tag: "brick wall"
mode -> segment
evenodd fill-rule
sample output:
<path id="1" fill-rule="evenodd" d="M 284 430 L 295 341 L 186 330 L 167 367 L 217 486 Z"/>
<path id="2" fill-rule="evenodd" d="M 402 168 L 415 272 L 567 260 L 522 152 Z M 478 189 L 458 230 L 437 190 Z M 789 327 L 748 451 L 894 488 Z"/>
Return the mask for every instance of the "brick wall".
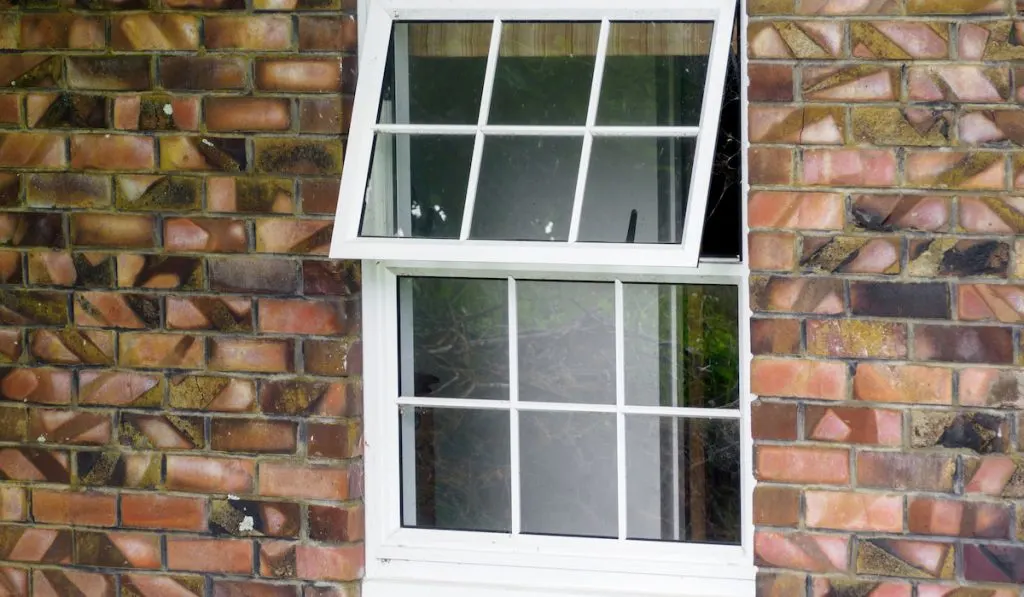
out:
<path id="1" fill-rule="evenodd" d="M 1017 597 L 1024 578 L 1024 466 L 1020 410 L 1024 402 L 1020 324 L 1024 321 L 1024 241 L 1014 239 L 1024 228 L 1024 164 L 1024 22 L 1013 21 L 1024 6 L 1000 0 L 750 0 L 750 206 L 754 360 L 752 389 L 762 397 L 754 407 L 757 539 L 760 596 Z"/>
<path id="2" fill-rule="evenodd" d="M 360 423 L 358 271 L 352 265 L 326 261 L 355 66 L 354 2 L 346 0 L 0 0 L 0 383 L 0 596 L 176 596 L 335 597 L 355 595 L 362 566 Z"/>

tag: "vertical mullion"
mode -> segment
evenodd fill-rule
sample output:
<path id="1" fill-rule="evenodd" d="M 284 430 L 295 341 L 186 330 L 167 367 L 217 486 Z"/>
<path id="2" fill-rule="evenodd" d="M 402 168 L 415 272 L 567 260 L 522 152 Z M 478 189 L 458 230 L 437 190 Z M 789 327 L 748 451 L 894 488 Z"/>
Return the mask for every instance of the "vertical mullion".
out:
<path id="1" fill-rule="evenodd" d="M 411 154 L 411 135 L 395 134 L 394 141 L 396 165 L 395 170 L 397 196 L 395 222 L 397 226 L 398 236 L 412 236 L 412 215 Z M 395 28 L 394 38 L 395 54 L 395 67 L 394 71 L 395 83 L 395 121 L 402 124 L 410 122 L 410 83 L 408 35 L 409 27 L 407 23 L 398 23 Z"/>
<path id="2" fill-rule="evenodd" d="M 513 277 L 508 277 L 508 282 L 509 374 L 510 426 L 510 480 L 511 534 L 518 535 L 521 531 L 521 498 L 520 475 L 520 443 L 519 420 L 518 339 L 518 315 L 516 281 Z"/>
<path id="3" fill-rule="evenodd" d="M 624 298 L 624 288 L 621 280 L 615 280 L 615 350 L 616 372 L 616 419 L 617 469 L 618 538 L 622 540 L 626 539 L 627 525 L 626 449 L 624 408 L 625 404 L 625 393 Z"/>
<path id="4" fill-rule="evenodd" d="M 415 407 L 399 407 L 401 431 L 402 518 L 404 525 L 413 526 L 417 525 L 417 502 L 415 420 Z M 413 335 L 413 313 L 412 280 L 397 278 L 395 287 L 398 299 L 398 338 L 400 358 L 399 369 L 400 382 L 397 396 L 411 395 L 415 397 L 413 364 L 414 360 L 412 341 Z"/>
<path id="5" fill-rule="evenodd" d="M 601 87 L 609 42 L 611 25 L 608 19 L 602 20 L 595 60 L 595 67 L 586 123 L 587 130 L 584 137 L 581 156 L 579 173 L 575 190 L 568 242 L 575 243 L 578 238 L 583 199 L 589 168 L 593 142 L 593 129 L 595 125 Z"/>
<path id="6" fill-rule="evenodd" d="M 467 240 L 470 233 L 475 205 L 485 137 L 483 130 L 488 121 L 501 39 L 502 23 L 501 19 L 494 19 L 493 24 L 492 34 L 484 80 L 474 150 L 472 158 L 460 236 L 460 240 Z"/>

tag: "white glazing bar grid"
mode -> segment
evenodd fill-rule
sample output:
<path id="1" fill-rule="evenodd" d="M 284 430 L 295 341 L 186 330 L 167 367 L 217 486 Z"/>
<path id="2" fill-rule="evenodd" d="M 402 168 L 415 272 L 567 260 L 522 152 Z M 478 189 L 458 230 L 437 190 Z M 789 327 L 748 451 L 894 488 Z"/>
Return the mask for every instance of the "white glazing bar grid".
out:
<path id="1" fill-rule="evenodd" d="M 516 407 L 519 403 L 518 324 L 518 308 L 516 279 L 508 277 L 508 297 L 509 371 L 510 439 L 510 489 L 511 533 L 517 536 L 521 531 L 520 437 L 519 422 L 519 411 Z"/>
<path id="2" fill-rule="evenodd" d="M 723 409 L 680 407 L 587 404 L 520 401 L 515 402 L 499 400 L 450 398 L 400 397 L 395 400 L 402 406 L 410 406 L 440 408 L 484 410 L 510 410 L 532 412 L 570 412 L 608 414 L 640 415 L 708 419 L 740 419 L 742 412 L 738 409 Z"/>
<path id="3" fill-rule="evenodd" d="M 591 135 L 595 137 L 666 137 L 697 138 L 699 131 L 699 126 L 633 126 L 591 125 L 578 126 L 564 125 L 486 125 L 430 124 L 410 124 L 380 123 L 373 126 L 373 130 L 378 133 L 437 135 L 473 135 L 479 132 L 492 136 L 582 136 Z"/>
<path id="4" fill-rule="evenodd" d="M 471 229 L 484 147 L 484 133 L 482 129 L 488 119 L 495 78 L 502 31 L 502 23 L 501 19 L 495 19 L 493 23 L 492 34 L 485 74 L 474 149 L 472 158 L 460 236 L 460 240 L 468 239 Z"/>
<path id="5" fill-rule="evenodd" d="M 625 418 L 624 410 L 625 404 L 625 356 L 624 287 L 621 280 L 616 280 L 615 285 L 615 352 L 616 374 L 616 440 L 617 448 L 616 452 L 617 460 L 616 470 L 617 474 L 618 540 L 625 540 L 627 536 L 627 488 Z"/>
<path id="6" fill-rule="evenodd" d="M 592 129 L 595 123 L 609 40 L 611 24 L 606 18 L 601 24 L 591 89 L 579 170 L 570 222 L 569 243 L 575 243 L 578 237 L 583 201 L 592 153 L 593 137 Z"/>

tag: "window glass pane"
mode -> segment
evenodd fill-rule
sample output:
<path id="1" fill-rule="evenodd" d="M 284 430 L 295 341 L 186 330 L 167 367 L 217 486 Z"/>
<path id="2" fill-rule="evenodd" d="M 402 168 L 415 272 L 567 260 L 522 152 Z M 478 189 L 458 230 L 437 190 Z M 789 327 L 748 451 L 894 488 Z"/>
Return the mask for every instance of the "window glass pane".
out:
<path id="1" fill-rule="evenodd" d="M 611 404 L 615 402 L 615 350 L 614 285 L 610 283 L 589 283 L 522 281 L 517 283 L 519 400 L 528 401 Z"/>
<path id="2" fill-rule="evenodd" d="M 626 416 L 627 538 L 634 539 L 739 544 L 741 527 L 740 429 L 738 420 L 713 420 L 647 416 Z"/>
<path id="3" fill-rule="evenodd" d="M 489 118 L 489 124 L 585 125 L 591 91 L 600 27 L 598 23 L 528 22 L 508 22 L 503 25 L 501 42 Z"/>
<path id="4" fill-rule="evenodd" d="M 630 22 L 612 23 L 596 124 L 610 125 L 682 126 L 699 124 L 714 24 L 710 22 L 689 23 Z"/>
<path id="5" fill-rule="evenodd" d="M 534 412 L 521 412 L 520 417 L 522 531 L 526 533 L 605 537 L 617 537 L 616 417 L 612 414 Z"/>
<path id="6" fill-rule="evenodd" d="M 475 136 L 390 134 L 378 133 L 367 187 L 361 231 L 361 236 L 397 236 L 457 239 L 460 235 Z"/>
<path id="7" fill-rule="evenodd" d="M 722 257 L 741 258 L 742 236 L 741 208 L 742 196 L 741 176 L 743 163 L 740 92 L 740 71 L 739 56 L 734 49 L 730 55 L 724 91 L 714 160 L 712 170 L 701 250 L 701 257 Z"/>
<path id="8" fill-rule="evenodd" d="M 739 408 L 738 313 L 738 290 L 736 286 L 625 284 L 623 291 L 624 310 L 625 400 L 629 405 L 710 408 Z"/>
<path id="9" fill-rule="evenodd" d="M 403 479 L 403 526 L 458 530 L 510 532 L 510 414 L 506 411 L 424 408 L 402 408 L 400 416 L 403 442 L 414 442 L 415 450 L 408 450 L 403 445 L 402 456 L 415 453 L 414 467 L 403 461 L 401 470 L 406 474 L 413 469 L 415 479 Z"/>
<path id="10" fill-rule="evenodd" d="M 685 211 L 696 142 L 695 138 L 647 138 L 599 137 L 594 138 L 581 215 L 579 241 L 599 242 L 681 243 Z"/>
<path id="11" fill-rule="evenodd" d="M 450 124 L 474 124 L 478 123 L 489 46 L 493 25 L 489 22 L 455 23 L 426 22 L 400 23 L 395 24 L 385 75 L 380 117 L 381 123 Z"/>
<path id="12" fill-rule="evenodd" d="M 487 399 L 509 400 L 508 290 L 506 280 L 423 278 L 401 278 L 399 282 L 401 391 L 404 396 Z"/>
<path id="13" fill-rule="evenodd" d="M 506 240 L 567 240 L 582 150 L 583 138 L 527 136 L 500 136 L 485 138 L 480 175 L 470 236 L 475 239 Z"/>

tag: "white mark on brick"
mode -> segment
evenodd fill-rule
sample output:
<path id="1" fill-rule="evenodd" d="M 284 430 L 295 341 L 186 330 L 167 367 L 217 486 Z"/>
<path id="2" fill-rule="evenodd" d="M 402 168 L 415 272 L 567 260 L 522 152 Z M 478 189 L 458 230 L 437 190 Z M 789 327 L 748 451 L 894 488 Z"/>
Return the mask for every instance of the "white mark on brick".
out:
<path id="1" fill-rule="evenodd" d="M 228 494 L 227 499 L 229 500 L 236 501 L 240 499 L 237 495 L 232 494 Z"/>
<path id="2" fill-rule="evenodd" d="M 163 106 L 163 111 L 167 116 L 173 115 L 173 109 L 172 105 L 168 103 Z"/>
<path id="3" fill-rule="evenodd" d="M 204 139 L 201 140 L 202 143 L 208 146 L 212 147 L 214 146 L 213 143 L 208 140 L 204 138 Z"/>
<path id="4" fill-rule="evenodd" d="M 37 442 L 40 443 L 44 443 L 46 442 L 46 438 L 45 435 L 41 435 L 37 438 Z"/>
<path id="5" fill-rule="evenodd" d="M 253 531 L 254 527 L 254 520 L 252 516 L 245 516 L 239 524 L 239 532 L 248 532 Z"/>

